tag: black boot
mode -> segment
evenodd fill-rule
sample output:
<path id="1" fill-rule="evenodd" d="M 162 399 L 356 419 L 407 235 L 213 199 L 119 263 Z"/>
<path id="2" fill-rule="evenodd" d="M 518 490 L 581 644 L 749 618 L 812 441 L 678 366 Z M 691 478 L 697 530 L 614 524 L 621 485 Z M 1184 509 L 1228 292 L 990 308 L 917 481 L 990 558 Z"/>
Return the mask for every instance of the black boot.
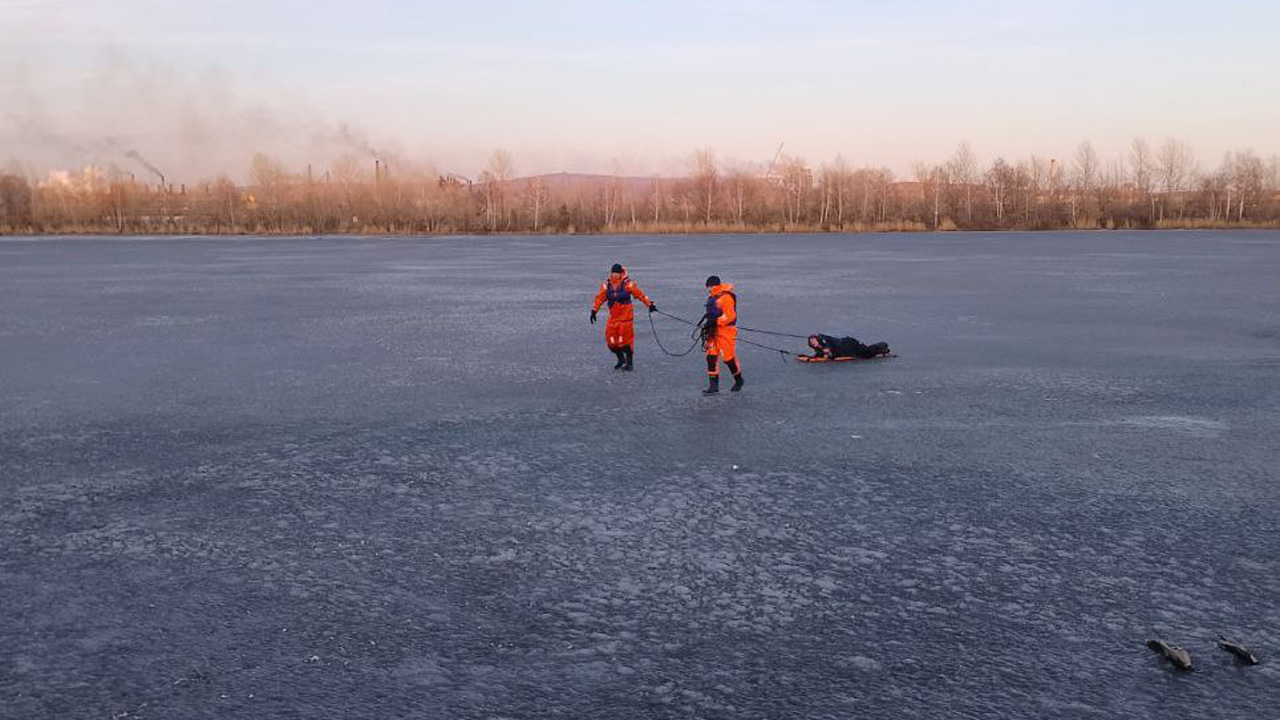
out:
<path id="1" fill-rule="evenodd" d="M 744 383 L 743 376 L 737 363 L 736 359 L 726 362 L 734 378 L 734 383 L 730 390 L 733 392 L 739 392 L 742 388 Z"/>
<path id="2" fill-rule="evenodd" d="M 626 357 L 621 349 L 613 349 L 612 351 L 615 355 L 617 357 L 617 361 L 614 367 L 615 370 L 621 369 L 626 363 Z"/>
<path id="3" fill-rule="evenodd" d="M 719 392 L 719 385 L 717 367 L 719 359 L 718 355 L 706 355 L 706 361 L 709 383 L 708 388 L 702 392 L 706 395 L 715 394 Z"/>
<path id="4" fill-rule="evenodd" d="M 634 358 L 633 348 L 627 346 L 623 351 L 625 359 L 625 364 L 622 369 L 629 372 L 633 370 L 633 356 Z"/>

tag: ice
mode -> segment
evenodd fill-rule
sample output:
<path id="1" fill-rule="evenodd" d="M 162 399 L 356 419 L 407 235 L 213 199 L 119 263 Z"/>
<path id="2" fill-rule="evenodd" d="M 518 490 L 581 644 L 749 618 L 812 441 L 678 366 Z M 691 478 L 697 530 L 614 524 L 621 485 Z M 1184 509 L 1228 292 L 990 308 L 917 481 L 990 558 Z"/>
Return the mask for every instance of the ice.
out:
<path id="1" fill-rule="evenodd" d="M 1275 308 L 1280 306 L 1280 233 L 1006 234 L 997 254 L 985 235 L 442 238 L 14 240 L 0 244 L 0 663 L 4 712 L 22 717 L 78 717 L 144 706 L 147 716 L 556 717 L 1265 717 L 1278 706 L 1280 462 Z M 602 273 L 621 260 L 665 311 L 696 318 L 711 271 L 739 284 L 744 325 L 798 332 L 824 331 L 889 342 L 900 357 L 883 363 L 807 366 L 742 347 L 746 392 L 705 400 L 702 358 L 661 356 L 639 317 L 636 373 L 617 373 L 585 311 Z M 1154 632 L 1190 649 L 1200 669 L 1190 677 L 1173 677 L 1142 644 Z M 1219 631 L 1247 644 L 1264 664 L 1240 669 L 1211 644 Z M 665 341 L 688 332 L 666 318 L 656 321 Z M 1211 254 L 1214 273 L 1194 271 Z"/>

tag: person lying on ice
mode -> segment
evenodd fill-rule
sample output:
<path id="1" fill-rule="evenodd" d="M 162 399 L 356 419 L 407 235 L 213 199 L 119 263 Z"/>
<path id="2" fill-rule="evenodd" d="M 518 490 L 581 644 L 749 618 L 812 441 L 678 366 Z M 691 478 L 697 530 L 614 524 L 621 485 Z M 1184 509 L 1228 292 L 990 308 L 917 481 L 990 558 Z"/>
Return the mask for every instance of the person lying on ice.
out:
<path id="1" fill-rule="evenodd" d="M 890 354 L 890 349 L 886 342 L 879 342 L 872 345 L 865 345 L 855 338 L 846 336 L 841 338 L 822 334 L 815 334 L 808 337 L 808 345 L 815 353 L 808 358 L 815 360 L 834 360 L 844 358 L 869 359 Z"/>
<path id="2" fill-rule="evenodd" d="M 634 297 L 647 306 L 650 313 L 656 311 L 656 306 L 628 276 L 624 268 L 619 264 L 614 264 L 606 281 L 602 283 L 595 297 L 589 320 L 593 324 L 597 322 L 597 313 L 602 304 L 607 302 L 609 309 L 609 316 L 605 326 L 605 338 L 607 347 L 614 353 L 618 360 L 613 368 L 632 372 L 634 355 L 633 348 L 634 339 L 632 298 Z"/>
<path id="3" fill-rule="evenodd" d="M 703 394 L 714 394 L 719 392 L 718 360 L 722 359 L 734 377 L 732 392 L 737 392 L 742 389 L 744 381 L 735 353 L 737 327 L 736 298 L 732 284 L 721 282 L 719 277 L 714 275 L 707 278 L 706 283 L 708 294 L 705 313 L 699 324 L 701 328 L 706 355 L 709 384 Z"/>

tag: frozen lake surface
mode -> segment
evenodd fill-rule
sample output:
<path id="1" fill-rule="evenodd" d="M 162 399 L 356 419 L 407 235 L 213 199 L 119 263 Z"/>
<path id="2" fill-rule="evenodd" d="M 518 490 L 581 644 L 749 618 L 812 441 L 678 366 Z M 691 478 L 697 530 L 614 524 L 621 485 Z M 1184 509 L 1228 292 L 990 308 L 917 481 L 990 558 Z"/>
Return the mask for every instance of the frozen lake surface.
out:
<path id="1" fill-rule="evenodd" d="M 1277 717 L 1280 683 L 1280 233 L 1108 233 L 1071 234 L 333 239 L 0 239 L 0 716 L 18 718 L 360 717 L 487 718 L 1138 718 Z M 697 318 L 711 272 L 737 285 L 744 325 L 889 341 L 899 359 L 810 367 L 742 346 L 746 392 L 703 399 L 703 359 L 661 357 L 640 311 L 635 374 L 615 373 L 588 305 L 610 264 L 621 261 L 664 311 Z M 1189 648 L 1198 670 L 1176 675 L 1143 646 L 1154 635 Z M 1242 669 L 1212 644 L 1219 631 L 1249 644 L 1264 664 Z M 687 330 L 665 317 L 657 324 L 669 346 L 687 346 Z"/>

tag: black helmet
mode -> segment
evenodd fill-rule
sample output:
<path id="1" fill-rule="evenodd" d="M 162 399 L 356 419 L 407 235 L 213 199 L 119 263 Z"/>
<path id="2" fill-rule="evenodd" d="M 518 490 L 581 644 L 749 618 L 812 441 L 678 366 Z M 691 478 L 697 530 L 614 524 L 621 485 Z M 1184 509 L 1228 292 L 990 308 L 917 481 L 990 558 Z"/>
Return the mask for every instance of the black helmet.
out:
<path id="1" fill-rule="evenodd" d="M 623 265 L 616 263 L 611 267 L 610 273 L 623 273 Z"/>
<path id="2" fill-rule="evenodd" d="M 706 287 L 712 287 L 721 284 L 721 281 L 719 277 L 715 275 L 712 275 L 707 278 L 706 283 Z"/>

